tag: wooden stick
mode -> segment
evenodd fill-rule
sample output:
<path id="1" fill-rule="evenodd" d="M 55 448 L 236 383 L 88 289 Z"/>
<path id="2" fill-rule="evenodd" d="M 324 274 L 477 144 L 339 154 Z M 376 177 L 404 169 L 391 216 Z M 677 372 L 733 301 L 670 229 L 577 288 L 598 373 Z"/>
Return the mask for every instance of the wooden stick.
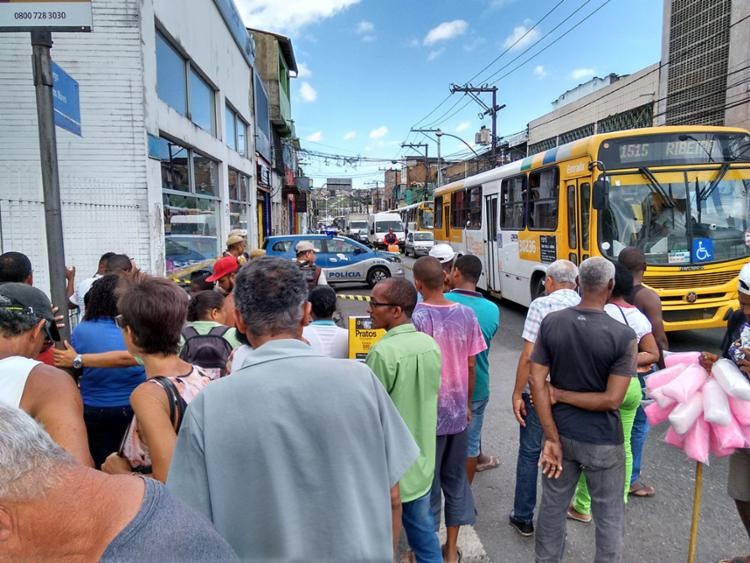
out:
<path id="1" fill-rule="evenodd" d="M 699 521 L 702 487 L 703 464 L 699 462 L 696 462 L 694 497 L 691 524 L 688 559 L 688 563 L 695 563 L 696 559 L 697 538 Z"/>

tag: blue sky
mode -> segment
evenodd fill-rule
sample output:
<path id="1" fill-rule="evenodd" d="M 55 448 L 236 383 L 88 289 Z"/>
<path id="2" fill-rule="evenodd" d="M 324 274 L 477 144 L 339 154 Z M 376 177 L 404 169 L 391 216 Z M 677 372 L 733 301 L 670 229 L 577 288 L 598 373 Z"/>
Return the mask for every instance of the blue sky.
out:
<path id="1" fill-rule="evenodd" d="M 235 0 L 248 26 L 290 35 L 301 72 L 293 81 L 292 112 L 303 148 L 327 153 L 392 159 L 416 152 L 399 147 L 402 142 L 429 143 L 430 156 L 436 155 L 436 145 L 421 135 L 408 132 L 412 126 L 437 127 L 471 142 L 481 125 L 491 126 L 490 118 L 479 119 L 480 106 L 458 93 L 437 107 L 448 95 L 450 84 L 497 82 L 499 103 L 507 106 L 499 113 L 498 132 L 501 136 L 523 130 L 529 121 L 551 110 L 551 102 L 564 92 L 596 75 L 631 73 L 660 60 L 662 1 L 654 0 L 466 0 L 458 1 L 334 0 Z M 384 177 L 381 169 L 391 163 L 358 163 L 306 158 L 303 168 L 319 188 L 327 177 L 353 177 L 355 188 Z M 443 137 L 442 155 L 466 150 L 458 141 Z M 541 53 L 537 54 L 571 28 L 570 32 Z"/>

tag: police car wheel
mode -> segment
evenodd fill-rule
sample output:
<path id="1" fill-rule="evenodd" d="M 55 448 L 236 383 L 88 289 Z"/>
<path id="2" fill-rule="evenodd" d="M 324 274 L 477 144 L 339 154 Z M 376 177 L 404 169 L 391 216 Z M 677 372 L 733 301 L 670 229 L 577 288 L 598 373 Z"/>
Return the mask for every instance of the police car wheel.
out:
<path id="1" fill-rule="evenodd" d="M 368 273 L 367 278 L 367 282 L 370 288 L 372 288 L 379 282 L 390 277 L 390 274 L 386 268 L 376 267 L 371 269 Z"/>

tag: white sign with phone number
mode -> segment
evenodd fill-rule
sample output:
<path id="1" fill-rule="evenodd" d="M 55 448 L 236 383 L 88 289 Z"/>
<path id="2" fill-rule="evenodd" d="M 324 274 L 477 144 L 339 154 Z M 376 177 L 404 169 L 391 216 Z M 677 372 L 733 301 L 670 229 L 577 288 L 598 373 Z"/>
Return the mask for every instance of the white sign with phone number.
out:
<path id="1" fill-rule="evenodd" d="M 92 24 L 91 0 L 55 1 L 34 1 L 0 0 L 0 30 L 25 30 L 33 28 L 69 28 L 90 29 Z"/>

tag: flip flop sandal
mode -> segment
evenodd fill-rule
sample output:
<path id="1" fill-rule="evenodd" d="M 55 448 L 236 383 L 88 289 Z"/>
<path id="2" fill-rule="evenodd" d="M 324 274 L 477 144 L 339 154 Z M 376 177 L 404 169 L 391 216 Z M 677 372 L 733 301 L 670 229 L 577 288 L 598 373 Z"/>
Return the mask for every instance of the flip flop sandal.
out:
<path id="1" fill-rule="evenodd" d="M 494 456 L 490 456 L 489 461 L 485 462 L 486 463 L 477 464 L 476 469 L 477 472 L 480 472 L 497 468 L 500 464 L 500 459 Z"/>
<path id="2" fill-rule="evenodd" d="M 570 506 L 567 511 L 567 518 L 576 521 L 587 524 L 592 521 L 592 516 L 580 513 Z"/>
<path id="3" fill-rule="evenodd" d="M 719 562 L 720 563 L 746 563 L 750 561 L 750 557 L 734 557 L 736 558 L 728 559 L 724 559 Z"/>
<path id="4" fill-rule="evenodd" d="M 461 563 L 462 561 L 462 554 L 461 550 L 457 546 L 457 563 Z M 441 545 L 441 552 L 443 559 L 444 562 L 445 560 L 445 552 L 446 544 Z"/>
<path id="5" fill-rule="evenodd" d="M 641 482 L 637 482 L 631 486 L 628 493 L 630 496 L 646 498 L 647 497 L 653 497 L 656 492 L 655 487 L 646 485 Z"/>

